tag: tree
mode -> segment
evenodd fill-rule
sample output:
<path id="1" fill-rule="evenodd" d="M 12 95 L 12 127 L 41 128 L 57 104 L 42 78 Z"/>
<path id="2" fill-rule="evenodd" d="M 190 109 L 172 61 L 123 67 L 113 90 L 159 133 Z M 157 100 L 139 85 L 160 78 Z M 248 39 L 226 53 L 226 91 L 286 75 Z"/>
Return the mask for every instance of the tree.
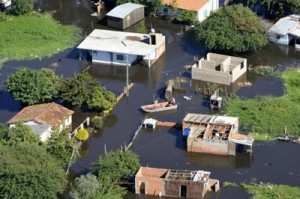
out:
<path id="1" fill-rule="evenodd" d="M 83 141 L 87 140 L 89 136 L 89 134 L 87 130 L 85 129 L 80 129 L 76 134 L 75 136 L 78 140 Z"/>
<path id="2" fill-rule="evenodd" d="M 210 50 L 221 51 L 227 53 L 238 53 L 251 51 L 259 49 L 267 44 L 267 39 L 264 33 L 264 29 L 257 16 L 249 9 L 240 4 L 238 5 L 228 6 L 220 8 L 218 11 L 212 13 L 207 19 L 200 23 L 196 25 L 196 37 L 199 42 L 203 45 L 207 46 Z"/>
<path id="3" fill-rule="evenodd" d="M 270 18 L 280 18 L 291 14 L 298 13 L 299 13 L 300 9 L 300 1 L 298 0 L 248 0 L 247 4 L 251 6 L 253 6 L 257 4 L 259 4 L 267 9 L 267 17 Z"/>
<path id="4" fill-rule="evenodd" d="M 50 69 L 44 68 L 40 70 L 35 70 L 27 68 L 21 68 L 15 73 L 9 76 L 7 82 L 6 80 L 7 89 L 12 95 L 15 99 L 19 101 L 25 105 L 31 105 L 50 101 L 56 93 L 57 88 L 60 82 L 60 78 Z"/>
<path id="5" fill-rule="evenodd" d="M 79 73 L 73 78 L 66 79 L 62 84 L 58 92 L 58 98 L 64 103 L 70 104 L 74 106 L 79 106 L 81 107 L 85 105 L 90 109 L 100 111 L 104 110 L 109 109 L 116 105 L 117 101 L 115 95 L 111 92 L 106 90 L 104 87 L 100 86 L 98 82 L 94 79 L 87 73 Z"/>
<path id="6" fill-rule="evenodd" d="M 81 175 L 80 177 L 76 178 L 70 194 L 72 198 L 77 199 L 89 199 L 95 196 L 97 191 L 100 187 L 100 184 L 96 176 L 95 176 L 90 173 L 86 174 L 88 175 Z"/>
<path id="7" fill-rule="evenodd" d="M 53 132 L 50 138 L 46 141 L 45 145 L 46 151 L 54 157 L 65 167 L 68 165 L 73 149 L 74 147 L 75 152 L 72 161 L 74 163 L 79 155 L 79 150 L 77 145 L 74 139 L 68 137 L 68 134 L 64 132 L 61 133 Z"/>
<path id="8" fill-rule="evenodd" d="M 17 15 L 22 15 L 30 12 L 33 11 L 33 0 L 12 0 L 11 11 L 12 14 Z"/>
<path id="9" fill-rule="evenodd" d="M 108 91 L 103 87 L 98 86 L 92 89 L 94 90 L 90 93 L 90 94 L 86 102 L 89 109 L 99 111 L 105 110 L 109 110 L 113 108 L 117 103 L 117 100 L 115 96 L 112 92 Z"/>
<path id="10" fill-rule="evenodd" d="M 6 199 L 11 198 L 41 198 L 54 199 L 59 197 L 57 196 L 64 191 L 67 183 L 66 176 L 62 168 L 52 156 L 46 153 L 45 149 L 41 146 L 22 143 L 10 146 L 6 145 L 0 145 L 0 152 L 1 156 L 0 163 L 0 198 Z"/>
<path id="11" fill-rule="evenodd" d="M 145 20 L 143 20 L 140 24 L 138 30 L 138 32 L 143 34 L 147 34 L 148 32 L 145 22 Z"/>
<path id="12" fill-rule="evenodd" d="M 20 143 L 35 144 L 39 144 L 40 142 L 39 136 L 34 133 L 27 125 L 21 123 L 17 123 L 15 127 L 10 128 L 5 125 L 2 125 L 0 128 L 0 143 L 11 145 L 17 144 Z"/>
<path id="13" fill-rule="evenodd" d="M 120 179 L 125 178 L 129 176 L 134 175 L 139 168 L 140 166 L 138 156 L 131 151 L 129 150 L 125 151 L 125 152 L 121 150 L 118 150 L 114 152 L 108 152 L 101 156 L 100 157 L 92 166 L 92 170 L 94 175 L 98 176 L 98 179 L 102 182 L 110 181 L 114 183 L 119 181 Z"/>
<path id="14" fill-rule="evenodd" d="M 176 20 L 184 24 L 190 25 L 194 23 L 195 22 L 197 18 L 196 17 L 196 13 L 192 11 L 182 10 L 179 15 L 175 17 L 175 21 Z"/>

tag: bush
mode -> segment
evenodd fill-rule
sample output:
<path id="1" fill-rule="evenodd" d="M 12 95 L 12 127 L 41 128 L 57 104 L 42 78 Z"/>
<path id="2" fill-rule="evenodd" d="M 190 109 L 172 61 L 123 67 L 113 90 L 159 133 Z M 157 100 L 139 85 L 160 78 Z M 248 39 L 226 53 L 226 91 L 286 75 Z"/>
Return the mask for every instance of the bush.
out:
<path id="1" fill-rule="evenodd" d="M 102 128 L 103 124 L 103 121 L 101 117 L 97 116 L 93 116 L 91 120 L 91 122 L 92 126 L 96 129 L 98 129 Z"/>
<path id="2" fill-rule="evenodd" d="M 84 129 L 81 129 L 77 132 L 75 136 L 78 140 L 83 141 L 87 140 L 89 138 L 89 134 L 87 130 L 83 128 Z"/>
<path id="3" fill-rule="evenodd" d="M 23 15 L 32 11 L 33 9 L 33 0 L 12 0 L 11 11 L 12 14 L 17 15 Z"/>

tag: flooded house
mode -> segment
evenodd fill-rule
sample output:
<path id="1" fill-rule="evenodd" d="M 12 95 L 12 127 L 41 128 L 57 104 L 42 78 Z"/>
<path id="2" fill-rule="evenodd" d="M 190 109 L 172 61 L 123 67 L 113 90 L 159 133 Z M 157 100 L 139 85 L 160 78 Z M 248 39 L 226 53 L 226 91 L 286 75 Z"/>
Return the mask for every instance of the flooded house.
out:
<path id="1" fill-rule="evenodd" d="M 109 12 L 106 14 L 107 18 L 107 25 L 114 28 L 123 30 L 135 24 L 143 19 L 144 19 L 144 7 L 146 6 L 142 5 L 133 3 L 128 3 L 122 4 L 114 8 Z"/>
<path id="2" fill-rule="evenodd" d="M 270 28 L 268 32 L 269 40 L 272 42 L 283 45 L 295 44 L 295 47 L 299 46 L 300 49 L 300 40 L 299 42 L 300 34 L 300 15 L 292 14 L 294 15 L 287 16 L 280 19 Z"/>
<path id="3" fill-rule="evenodd" d="M 197 63 L 193 65 L 191 69 L 192 73 L 192 80 L 198 80 L 225 85 L 229 85 L 234 82 L 244 74 L 246 73 L 247 69 L 247 59 L 243 58 L 213 53 L 208 53 L 205 60 L 205 58 L 200 59 Z"/>
<path id="4" fill-rule="evenodd" d="M 183 134 L 187 140 L 187 151 L 194 152 L 213 154 L 220 155 L 236 155 L 237 146 L 241 146 L 244 147 L 244 151 L 251 153 L 254 139 L 248 136 L 239 133 L 239 121 L 237 117 L 220 116 L 208 115 L 200 114 L 188 113 L 184 118 L 182 122 Z"/>
<path id="5" fill-rule="evenodd" d="M 10 7 L 12 3 L 12 1 L 10 0 L 0 0 L 0 11 L 4 11 Z"/>
<path id="6" fill-rule="evenodd" d="M 193 12 L 195 13 L 198 21 L 200 21 L 200 22 L 204 20 L 209 16 L 212 11 L 216 11 L 219 7 L 219 0 L 175 0 L 177 1 L 171 0 L 162 0 L 161 3 L 162 5 L 157 8 L 157 15 L 161 15 L 165 16 L 174 17 L 180 14 L 182 10 Z"/>
<path id="7" fill-rule="evenodd" d="M 160 33 L 152 32 L 148 34 L 135 33 L 129 32 L 114 31 L 99 29 L 95 29 L 78 45 L 79 53 L 79 58 L 83 59 L 87 58 L 92 60 L 92 62 L 99 63 L 115 65 L 131 65 L 139 61 L 143 61 L 149 68 L 153 65 L 165 51 L 165 37 Z"/>
<path id="8" fill-rule="evenodd" d="M 34 105 L 25 107 L 18 113 L 8 121 L 9 126 L 10 128 L 15 127 L 16 124 L 20 122 L 30 127 L 31 130 L 39 136 L 41 141 L 45 142 L 51 135 L 54 130 L 58 130 L 58 132 L 62 132 L 65 129 L 71 126 L 72 122 L 72 117 L 73 111 L 53 102 L 51 103 L 47 103 Z"/>
<path id="9" fill-rule="evenodd" d="M 207 192 L 214 191 L 216 192 L 219 191 L 219 180 L 214 179 L 210 179 L 210 172 L 201 170 L 180 170 L 166 169 L 145 167 L 141 167 L 137 173 L 135 177 L 135 190 L 136 194 L 156 196 L 174 197 L 183 198 L 187 198 L 202 199 Z"/>

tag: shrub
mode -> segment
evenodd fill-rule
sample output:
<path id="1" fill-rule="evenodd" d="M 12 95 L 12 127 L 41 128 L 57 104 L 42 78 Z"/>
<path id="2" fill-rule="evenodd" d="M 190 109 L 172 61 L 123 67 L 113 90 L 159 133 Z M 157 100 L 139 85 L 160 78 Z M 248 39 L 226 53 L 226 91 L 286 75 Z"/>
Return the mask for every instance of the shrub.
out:
<path id="1" fill-rule="evenodd" d="M 12 0 L 11 13 L 15 15 L 23 15 L 32 11 L 33 9 L 33 0 Z"/>
<path id="2" fill-rule="evenodd" d="M 75 136 L 78 140 L 83 141 L 87 140 L 89 138 L 89 134 L 87 130 L 83 128 L 84 129 L 81 129 L 77 132 Z"/>
<path id="3" fill-rule="evenodd" d="M 92 126 L 96 129 L 98 129 L 102 128 L 103 124 L 103 121 L 101 117 L 97 116 L 93 116 L 91 120 L 91 122 Z"/>

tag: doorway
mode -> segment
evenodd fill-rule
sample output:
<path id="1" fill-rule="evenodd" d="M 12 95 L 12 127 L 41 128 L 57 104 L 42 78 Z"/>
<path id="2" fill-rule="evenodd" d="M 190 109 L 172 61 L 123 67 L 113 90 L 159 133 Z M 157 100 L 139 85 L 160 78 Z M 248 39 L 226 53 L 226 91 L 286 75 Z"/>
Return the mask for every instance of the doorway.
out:
<path id="1" fill-rule="evenodd" d="M 186 198 L 187 194 L 187 189 L 186 185 L 181 185 L 180 190 L 180 197 L 182 198 Z"/>

